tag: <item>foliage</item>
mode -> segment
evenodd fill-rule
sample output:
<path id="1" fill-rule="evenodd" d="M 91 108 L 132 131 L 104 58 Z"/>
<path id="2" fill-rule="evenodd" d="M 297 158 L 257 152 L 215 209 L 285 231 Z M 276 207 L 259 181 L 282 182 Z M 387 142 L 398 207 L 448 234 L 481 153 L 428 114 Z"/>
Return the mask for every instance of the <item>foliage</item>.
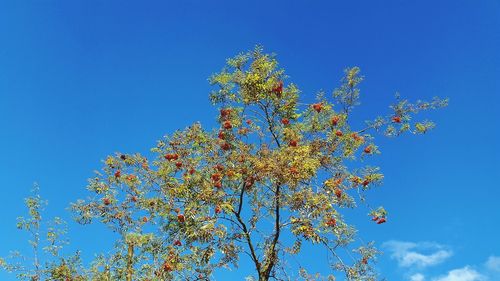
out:
<path id="1" fill-rule="evenodd" d="M 362 160 L 380 153 L 370 132 L 382 132 L 389 137 L 408 133 L 424 133 L 433 128 L 431 121 L 414 122 L 414 116 L 421 111 L 446 106 L 446 99 L 412 103 L 399 98 L 386 116 L 377 117 L 363 128 L 351 128 L 352 111 L 359 103 L 360 93 L 359 84 L 363 79 L 357 67 L 347 69 L 339 87 L 329 97 L 320 92 L 315 103 L 307 104 L 300 100 L 300 91 L 296 85 L 285 82 L 287 78 L 274 56 L 263 53 L 262 48 L 230 58 L 222 71 L 212 76 L 209 81 L 215 88 L 209 98 L 219 110 L 218 127 L 215 131 L 205 130 L 199 122 L 159 141 L 152 151 L 156 155 L 151 159 L 139 154 L 116 154 L 107 158 L 102 169 L 89 182 L 88 189 L 93 195 L 87 199 L 74 202 L 71 207 L 78 222 L 84 224 L 97 220 L 106 225 L 120 237 L 112 254 L 99 256 L 87 272 L 87 280 L 209 280 L 216 269 L 223 268 L 236 268 L 241 257 L 251 259 L 256 274 L 248 278 L 262 280 L 321 280 L 334 280 L 335 271 L 339 271 L 349 280 L 373 280 L 377 278 L 373 268 L 377 253 L 372 243 L 358 243 L 354 226 L 344 219 L 343 212 L 366 202 L 364 192 L 381 183 L 383 176 L 377 167 L 366 166 Z M 300 256 L 302 248 L 310 245 L 319 245 L 329 252 L 330 257 L 326 262 L 333 271 L 326 276 L 312 275 L 299 264 L 299 272 L 291 274 L 293 256 Z M 375 224 L 387 222 L 387 212 L 381 207 L 368 211 Z"/>
<path id="2" fill-rule="evenodd" d="M 10 272 L 15 272 L 19 280 L 65 280 L 69 278 L 74 281 L 85 280 L 83 276 L 79 273 L 82 269 L 79 257 L 79 253 L 66 257 L 61 256 L 61 251 L 67 242 L 64 238 L 66 231 L 65 223 L 61 218 L 57 217 L 46 223 L 42 218 L 42 213 L 47 203 L 39 194 L 39 188 L 36 183 L 32 190 L 32 196 L 25 198 L 25 204 L 28 210 L 28 217 L 18 217 L 17 228 L 28 233 L 30 237 L 29 243 L 32 250 L 32 254 L 28 256 L 17 251 L 13 252 L 7 259 L 0 258 L 0 267 Z"/>

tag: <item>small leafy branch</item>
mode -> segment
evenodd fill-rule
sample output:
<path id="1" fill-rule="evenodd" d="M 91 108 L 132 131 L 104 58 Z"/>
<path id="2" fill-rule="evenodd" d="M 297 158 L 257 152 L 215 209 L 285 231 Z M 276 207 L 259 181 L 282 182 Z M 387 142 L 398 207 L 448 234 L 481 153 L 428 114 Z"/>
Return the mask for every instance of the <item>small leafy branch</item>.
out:
<path id="1" fill-rule="evenodd" d="M 39 193 L 39 186 L 35 183 L 29 197 L 25 198 L 25 204 L 28 210 L 28 217 L 18 217 L 17 222 L 17 229 L 27 232 L 30 238 L 28 241 L 31 248 L 31 254 L 23 254 L 17 251 L 13 252 L 7 259 L 0 258 L 0 267 L 10 272 L 16 273 L 18 280 L 65 280 L 65 278 L 73 278 L 70 280 L 85 280 L 76 273 L 80 270 L 79 252 L 65 259 L 61 254 L 63 247 L 69 242 L 65 239 L 66 231 L 66 224 L 61 218 L 57 217 L 49 221 L 43 220 L 42 213 L 47 205 L 47 201 L 42 199 Z"/>

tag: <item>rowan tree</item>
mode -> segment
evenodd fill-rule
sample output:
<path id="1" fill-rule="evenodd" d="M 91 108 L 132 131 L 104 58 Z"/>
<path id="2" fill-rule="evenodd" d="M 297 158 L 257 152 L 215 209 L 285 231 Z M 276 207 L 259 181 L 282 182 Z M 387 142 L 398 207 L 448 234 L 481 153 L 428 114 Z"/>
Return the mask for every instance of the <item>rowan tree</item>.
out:
<path id="1" fill-rule="evenodd" d="M 85 280 L 79 252 L 69 255 L 62 253 L 63 248 L 68 242 L 66 236 L 66 224 L 60 217 L 56 217 L 49 221 L 42 219 L 42 215 L 48 202 L 41 197 L 39 193 L 39 188 L 36 183 L 32 190 L 31 196 L 25 198 L 25 204 L 28 210 L 28 217 L 18 217 L 16 227 L 30 235 L 28 242 L 31 248 L 31 254 L 22 253 L 18 251 L 14 251 L 6 258 L 0 258 L 0 268 L 12 273 L 15 273 L 18 280 L 36 281 L 43 280 L 65 280 L 81 281 Z"/>
<path id="2" fill-rule="evenodd" d="M 237 267 L 240 259 L 248 259 L 255 270 L 251 280 L 333 280 L 342 275 L 348 280 L 375 280 L 377 276 L 372 267 L 378 253 L 371 243 L 359 243 L 354 226 L 344 219 L 345 212 L 361 205 L 375 225 L 388 222 L 387 212 L 382 208 L 370 208 L 364 192 L 381 183 L 383 176 L 378 167 L 367 165 L 368 159 L 380 153 L 372 135 L 377 134 L 393 137 L 406 133 L 422 134 L 435 127 L 429 120 L 415 121 L 415 115 L 422 111 L 446 106 L 447 101 L 436 98 L 429 102 L 418 101 L 414 103 L 398 98 L 389 111 L 360 127 L 353 126 L 353 110 L 359 103 L 359 84 L 363 80 L 358 67 L 347 68 L 340 86 L 330 95 L 320 92 L 313 103 L 308 103 L 278 65 L 275 55 L 266 54 L 259 48 L 227 60 L 227 66 L 209 79 L 214 88 L 209 98 L 218 111 L 218 128 L 205 130 L 199 122 L 160 140 L 152 150 L 155 156 L 150 159 L 140 154 L 117 153 L 107 158 L 102 168 L 89 182 L 90 197 L 71 204 L 77 221 L 83 224 L 98 220 L 120 235 L 114 251 L 98 258 L 87 272 L 87 280 L 211 280 L 216 269 Z M 330 269 L 322 276 L 308 273 L 308 268 L 294 264 L 292 256 L 301 256 L 301 250 L 311 245 L 320 245 L 331 254 L 324 264 Z"/>

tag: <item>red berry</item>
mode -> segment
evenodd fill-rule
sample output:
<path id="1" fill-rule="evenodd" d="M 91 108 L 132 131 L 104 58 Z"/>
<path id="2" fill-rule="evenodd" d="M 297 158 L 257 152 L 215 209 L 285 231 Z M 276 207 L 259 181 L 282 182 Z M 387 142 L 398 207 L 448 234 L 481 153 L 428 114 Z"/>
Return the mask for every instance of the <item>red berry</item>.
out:
<path id="1" fill-rule="evenodd" d="M 103 200 L 103 204 L 106 205 L 110 205 L 111 204 L 111 200 L 108 198 L 104 198 Z"/>
<path id="2" fill-rule="evenodd" d="M 334 183 L 336 186 L 340 185 L 342 183 L 343 179 L 344 178 L 339 178 L 335 180 Z"/>
<path id="3" fill-rule="evenodd" d="M 185 222 L 185 218 L 183 214 L 178 214 L 177 217 L 178 221 L 182 223 Z"/>
<path id="4" fill-rule="evenodd" d="M 226 151 L 230 149 L 231 147 L 229 143 L 225 142 L 224 143 L 220 145 L 221 149 L 225 150 Z"/>
<path id="5" fill-rule="evenodd" d="M 290 169 L 290 173 L 295 175 L 299 173 L 298 169 L 295 167 L 291 167 Z"/>
<path id="6" fill-rule="evenodd" d="M 132 196 L 131 199 L 132 202 L 137 202 L 137 197 L 136 196 Z"/>
<path id="7" fill-rule="evenodd" d="M 386 222 L 386 219 L 384 217 L 380 218 L 377 222 L 377 224 L 381 224 Z"/>
<path id="8" fill-rule="evenodd" d="M 173 244 L 175 246 L 182 246 L 182 244 L 180 240 L 175 240 Z"/>
<path id="9" fill-rule="evenodd" d="M 315 111 L 319 113 L 319 111 L 320 113 L 323 107 L 323 104 L 321 103 L 315 103 L 317 104 L 313 104 L 312 107 Z"/>
<path id="10" fill-rule="evenodd" d="M 379 218 L 378 216 L 374 216 L 372 219 L 372 221 L 376 221 L 380 219 Z"/>
<path id="11" fill-rule="evenodd" d="M 249 177 L 251 178 L 246 179 L 245 184 L 245 188 L 249 188 L 252 187 L 255 182 L 255 179 L 253 177 Z"/>
<path id="12" fill-rule="evenodd" d="M 392 116 L 392 121 L 395 123 L 401 123 L 401 117 L 399 116 L 394 116 L 393 118 Z"/>
<path id="13" fill-rule="evenodd" d="M 172 265 L 168 262 L 165 262 L 163 265 L 163 269 L 168 272 L 172 271 L 173 269 Z"/>
<path id="14" fill-rule="evenodd" d="M 225 133 L 223 131 L 219 131 L 218 136 L 218 138 L 224 140 L 225 138 Z"/>
<path id="15" fill-rule="evenodd" d="M 276 86 L 271 90 L 279 96 L 277 97 L 280 97 L 282 93 L 283 89 L 283 83 L 284 82 L 280 81 L 277 86 Z"/>
<path id="16" fill-rule="evenodd" d="M 338 130 L 335 132 L 335 135 L 339 137 L 343 136 L 343 135 L 342 131 Z"/>
<path id="17" fill-rule="evenodd" d="M 326 225 L 332 227 L 336 225 L 336 220 L 334 218 L 330 218 L 326 223 Z"/>
<path id="18" fill-rule="evenodd" d="M 173 160 L 177 160 L 179 156 L 177 155 L 179 154 L 167 154 L 164 156 L 166 160 L 170 161 Z"/>
<path id="19" fill-rule="evenodd" d="M 116 177 L 114 178 L 119 178 L 121 175 L 121 171 L 119 170 L 117 170 L 114 175 Z"/>
<path id="20" fill-rule="evenodd" d="M 146 223 L 148 222 L 148 218 L 144 216 L 142 219 L 143 222 Z"/>
<path id="21" fill-rule="evenodd" d="M 281 121 L 282 124 L 285 125 L 289 125 L 290 122 L 288 118 L 283 118 Z"/>
<path id="22" fill-rule="evenodd" d="M 229 116 L 230 112 L 231 114 L 231 109 L 221 109 L 220 112 L 221 117 L 224 118 L 228 116 Z"/>
<path id="23" fill-rule="evenodd" d="M 218 164 L 215 166 L 213 167 L 218 171 L 223 171 L 224 170 L 224 166 L 222 164 Z"/>
<path id="24" fill-rule="evenodd" d="M 193 168 L 192 167 L 189 171 L 189 174 L 192 175 L 194 174 L 196 170 Z"/>
<path id="25" fill-rule="evenodd" d="M 252 120 L 248 119 L 247 121 L 246 119 L 246 124 L 251 125 L 252 124 Z"/>
<path id="26" fill-rule="evenodd" d="M 364 148 L 364 153 L 369 154 L 370 154 L 372 150 L 371 146 L 368 146 Z"/>
<path id="27" fill-rule="evenodd" d="M 220 181 L 222 177 L 221 175 L 222 174 L 216 173 L 211 175 L 211 179 L 216 182 L 216 181 Z"/>
<path id="28" fill-rule="evenodd" d="M 289 145 L 289 146 L 294 147 L 296 147 L 298 143 L 297 140 L 290 140 Z"/>
<path id="29" fill-rule="evenodd" d="M 220 181 L 218 181 L 214 183 L 214 187 L 218 188 L 222 188 L 222 182 Z"/>
<path id="30" fill-rule="evenodd" d="M 352 133 L 351 136 L 355 141 L 364 142 L 364 137 L 360 136 L 356 133 Z"/>
<path id="31" fill-rule="evenodd" d="M 220 214 L 221 212 L 222 211 L 220 206 L 216 206 L 215 211 L 216 214 Z"/>
<path id="32" fill-rule="evenodd" d="M 336 188 L 334 192 L 336 196 L 339 200 L 342 196 L 342 190 L 337 188 L 337 190 Z"/>
<path id="33" fill-rule="evenodd" d="M 242 135 L 246 135 L 248 132 L 248 128 L 240 128 L 238 131 L 238 133 Z"/>
<path id="34" fill-rule="evenodd" d="M 178 169 L 180 169 L 183 165 L 183 163 L 179 161 L 180 162 L 176 162 L 175 164 Z"/>
<path id="35" fill-rule="evenodd" d="M 355 176 L 351 178 L 352 183 L 356 186 L 362 182 L 362 179 L 359 177 Z"/>
<path id="36" fill-rule="evenodd" d="M 336 115 L 332 117 L 331 120 L 331 124 L 334 126 L 336 126 L 340 120 L 340 117 Z"/>
<path id="37" fill-rule="evenodd" d="M 232 125 L 230 121 L 225 121 L 223 124 L 223 128 L 226 129 L 231 129 L 232 127 Z"/>
<path id="38" fill-rule="evenodd" d="M 363 186 L 365 187 L 371 182 L 367 179 L 365 179 L 362 183 Z"/>

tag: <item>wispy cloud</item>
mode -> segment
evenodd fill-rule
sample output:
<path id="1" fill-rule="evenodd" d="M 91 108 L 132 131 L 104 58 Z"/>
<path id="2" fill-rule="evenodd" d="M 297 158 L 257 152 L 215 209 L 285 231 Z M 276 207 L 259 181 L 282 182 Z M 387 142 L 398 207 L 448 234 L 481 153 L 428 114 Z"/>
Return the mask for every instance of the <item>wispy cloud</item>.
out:
<path id="1" fill-rule="evenodd" d="M 498 256 L 490 256 L 486 262 L 485 264 L 488 269 L 492 271 L 499 271 L 500 273 L 500 257 Z"/>
<path id="2" fill-rule="evenodd" d="M 416 266 L 422 268 L 432 266 L 441 263 L 453 255 L 452 251 L 445 249 L 445 247 L 439 244 L 430 242 L 423 242 L 417 243 L 401 241 L 392 240 L 385 243 L 381 246 L 391 252 L 391 258 L 396 259 L 400 267 L 409 267 Z"/>
<path id="3" fill-rule="evenodd" d="M 409 280 L 412 281 L 423 281 L 425 280 L 425 276 L 424 275 L 420 273 L 416 273 L 416 274 L 411 275 Z"/>
<path id="4" fill-rule="evenodd" d="M 486 280 L 486 278 L 478 272 L 468 266 L 467 266 L 463 268 L 456 269 L 449 271 L 447 275 L 433 279 L 435 281 L 479 281 Z"/>

